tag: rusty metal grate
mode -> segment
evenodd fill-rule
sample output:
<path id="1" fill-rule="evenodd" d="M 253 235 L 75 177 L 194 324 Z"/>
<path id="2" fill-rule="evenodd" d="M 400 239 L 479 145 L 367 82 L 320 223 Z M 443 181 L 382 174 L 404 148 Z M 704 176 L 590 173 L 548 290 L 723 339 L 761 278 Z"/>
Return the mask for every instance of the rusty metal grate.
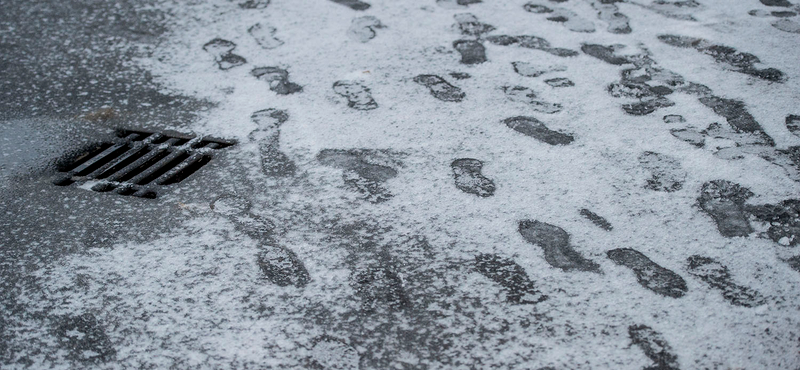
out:
<path id="1" fill-rule="evenodd" d="M 159 186 L 167 186 L 181 182 L 210 162 L 215 151 L 234 145 L 235 141 L 206 137 L 201 138 L 178 134 L 169 134 L 130 130 L 118 130 L 116 140 L 92 145 L 60 162 L 58 170 L 62 173 L 52 182 L 59 186 L 67 186 L 77 183 L 87 186 L 97 192 L 114 192 L 121 195 L 131 195 L 144 198 L 156 198 Z"/>

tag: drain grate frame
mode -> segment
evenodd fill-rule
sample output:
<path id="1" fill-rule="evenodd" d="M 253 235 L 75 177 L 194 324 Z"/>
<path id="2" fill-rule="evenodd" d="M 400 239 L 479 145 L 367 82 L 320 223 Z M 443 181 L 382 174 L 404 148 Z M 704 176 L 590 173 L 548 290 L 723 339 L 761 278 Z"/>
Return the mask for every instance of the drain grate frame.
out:
<path id="1" fill-rule="evenodd" d="M 97 192 L 114 192 L 121 195 L 155 199 L 161 187 L 177 184 L 189 177 L 210 162 L 218 151 L 235 145 L 235 141 L 206 136 L 199 137 L 177 133 L 164 133 L 139 130 L 118 129 L 114 139 L 89 145 L 71 158 L 59 160 L 59 175 L 51 182 L 58 186 L 69 186 L 75 184 L 86 186 Z"/>

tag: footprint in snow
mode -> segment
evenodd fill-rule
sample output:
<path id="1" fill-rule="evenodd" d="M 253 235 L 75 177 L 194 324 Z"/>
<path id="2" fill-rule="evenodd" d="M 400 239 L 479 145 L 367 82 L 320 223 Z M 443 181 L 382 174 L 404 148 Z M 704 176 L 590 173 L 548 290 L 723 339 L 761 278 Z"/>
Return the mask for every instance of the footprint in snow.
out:
<path id="1" fill-rule="evenodd" d="M 495 30 L 494 26 L 480 22 L 476 16 L 470 13 L 462 13 L 454 15 L 456 22 L 454 27 L 461 35 L 479 37 L 485 33 Z"/>
<path id="2" fill-rule="evenodd" d="M 247 0 L 243 2 L 238 4 L 240 8 L 247 9 L 263 9 L 268 7 L 270 3 L 270 0 Z"/>
<path id="3" fill-rule="evenodd" d="M 530 2 L 522 6 L 524 10 L 530 13 L 541 14 L 545 16 L 547 20 L 564 24 L 570 31 L 577 32 L 588 33 L 595 32 L 595 27 L 592 22 L 581 17 L 569 10 L 558 7 L 550 7 L 534 2 Z"/>
<path id="4" fill-rule="evenodd" d="M 606 219 L 599 215 L 585 208 L 580 210 L 580 214 L 584 217 L 589 220 L 594 224 L 604 230 L 609 231 L 613 230 L 612 226 Z"/>
<path id="5" fill-rule="evenodd" d="M 481 3 L 483 0 L 436 0 L 437 5 L 441 6 L 441 7 L 450 9 L 465 8 L 470 5 L 475 4 Z"/>
<path id="6" fill-rule="evenodd" d="M 657 264 L 641 253 L 631 248 L 620 248 L 611 250 L 607 252 L 607 257 L 617 264 L 627 267 L 633 270 L 640 285 L 660 295 L 668 297 L 679 298 L 685 295 L 688 290 L 685 280 L 676 273 Z"/>
<path id="7" fill-rule="evenodd" d="M 792 18 L 798 17 L 798 13 L 795 8 L 795 11 L 785 10 L 774 11 L 754 10 L 749 11 L 748 14 L 755 17 L 764 18 L 778 18 L 770 24 L 775 28 L 782 31 L 792 33 L 800 33 L 800 22 Z M 766 0 L 761 2 L 768 6 L 789 7 L 793 6 L 788 1 L 782 0 Z"/>
<path id="8" fill-rule="evenodd" d="M 441 77 L 436 75 L 419 75 L 414 77 L 413 81 L 428 88 L 433 96 L 441 101 L 450 102 L 459 102 L 463 100 L 466 95 L 461 89 L 449 83 Z"/>
<path id="9" fill-rule="evenodd" d="M 287 155 L 280 150 L 280 126 L 288 120 L 288 115 L 284 110 L 270 109 L 267 109 L 255 112 L 251 115 L 251 120 L 257 125 L 257 129 L 250 133 L 249 138 L 259 146 L 259 150 L 261 157 L 262 170 L 267 176 L 278 177 L 284 177 L 293 176 L 296 171 L 296 165 Z"/>
<path id="10" fill-rule="evenodd" d="M 663 122 L 671 124 L 672 123 L 682 123 L 686 122 L 686 121 L 683 116 L 675 114 L 670 114 L 672 115 L 666 115 L 662 117 Z"/>
<path id="11" fill-rule="evenodd" d="M 479 41 L 471 40 L 458 40 L 453 43 L 453 47 L 458 51 L 461 56 L 461 63 L 468 65 L 478 64 L 486 62 L 487 60 L 485 52 L 485 48 Z"/>
<path id="12" fill-rule="evenodd" d="M 669 45 L 682 48 L 692 48 L 702 53 L 713 57 L 717 63 L 724 64 L 734 71 L 746 74 L 772 82 L 781 82 L 785 81 L 785 74 L 779 70 L 772 68 L 759 69 L 755 65 L 761 63 L 759 58 L 750 53 L 738 52 L 735 48 L 719 44 L 715 44 L 710 41 L 700 38 L 665 34 L 657 36 L 659 40 Z"/>
<path id="13" fill-rule="evenodd" d="M 745 208 L 745 204 L 746 200 L 754 195 L 749 189 L 732 182 L 725 180 L 715 180 L 703 184 L 700 195 L 697 199 L 699 207 L 714 220 L 720 233 L 726 237 L 746 236 L 750 234 L 754 231 L 750 224 Z"/>
<path id="14" fill-rule="evenodd" d="M 551 78 L 553 79 L 548 79 L 544 81 L 544 82 L 552 87 L 570 87 L 575 86 L 573 82 L 567 78 Z"/>
<path id="15" fill-rule="evenodd" d="M 516 46 L 524 48 L 543 51 L 559 57 L 573 57 L 579 54 L 577 51 L 563 48 L 555 48 L 551 46 L 550 42 L 543 38 L 535 36 L 525 35 L 516 36 L 502 35 L 495 36 L 489 36 L 485 39 L 492 44 L 502 46 Z"/>
<path id="16" fill-rule="evenodd" d="M 789 114 L 785 119 L 785 124 L 788 130 L 794 135 L 800 137 L 800 115 L 795 115 Z"/>
<path id="17" fill-rule="evenodd" d="M 630 34 L 632 31 L 629 24 L 629 18 L 624 14 L 620 12 L 618 6 L 614 3 L 618 1 L 600 0 L 589 0 L 590 4 L 598 13 L 598 18 L 602 21 L 608 23 L 607 31 L 614 34 Z"/>
<path id="18" fill-rule="evenodd" d="M 641 154 L 638 159 L 641 165 L 651 173 L 651 178 L 647 180 L 645 188 L 656 191 L 673 192 L 681 189 L 686 178 L 687 174 L 681 167 L 678 159 L 662 154 L 648 151 Z"/>
<path id="19" fill-rule="evenodd" d="M 697 277 L 714 288 L 722 291 L 723 297 L 733 305 L 747 307 L 753 307 L 761 305 L 766 302 L 760 293 L 748 287 L 742 286 L 734 283 L 727 267 L 712 258 L 696 255 L 692 255 L 687 260 L 688 269 L 689 273 Z"/>
<path id="20" fill-rule="evenodd" d="M 261 80 L 267 82 L 269 85 L 270 90 L 280 95 L 287 95 L 295 93 L 302 92 L 303 90 L 302 86 L 289 81 L 289 74 L 287 70 L 277 67 L 257 67 L 252 70 L 250 74 Z"/>
<path id="21" fill-rule="evenodd" d="M 538 246 L 544 251 L 544 259 L 552 266 L 558 268 L 564 271 L 572 271 L 574 270 L 601 273 L 599 265 L 591 260 L 585 258 L 570 245 L 569 240 L 570 236 L 566 231 L 559 227 L 551 224 L 533 220 L 524 220 L 519 222 L 518 231 L 527 242 Z"/>
<path id="22" fill-rule="evenodd" d="M 220 70 L 228 70 L 235 67 L 246 64 L 246 59 L 231 52 L 236 48 L 236 44 L 230 41 L 218 38 L 217 38 L 210 41 L 203 46 L 203 50 L 204 50 L 213 56 Z"/>
<path id="23" fill-rule="evenodd" d="M 483 164 L 480 160 L 469 158 L 455 159 L 451 164 L 451 167 L 454 175 L 456 187 L 465 193 L 474 194 L 483 197 L 488 197 L 493 195 L 495 191 L 495 186 L 492 180 L 484 176 L 481 172 Z"/>
<path id="24" fill-rule="evenodd" d="M 530 278 L 523 267 L 512 260 L 495 254 L 480 254 L 475 257 L 475 269 L 482 275 L 504 288 L 507 302 L 514 304 L 535 304 L 548 299 L 547 295 L 544 295 L 536 288 L 534 283 Z"/>
<path id="25" fill-rule="evenodd" d="M 369 89 L 361 83 L 356 81 L 341 80 L 335 82 L 333 85 L 334 92 L 341 96 L 345 97 L 348 101 L 348 107 L 358 110 L 372 110 L 378 108 L 378 104 L 373 98 Z"/>
<path id="26" fill-rule="evenodd" d="M 275 245 L 265 244 L 260 247 L 261 249 L 257 256 L 257 263 L 264 276 L 272 283 L 281 287 L 292 286 L 299 288 L 305 287 L 311 279 L 306 268 L 294 252 L 286 248 Z"/>
<path id="27" fill-rule="evenodd" d="M 116 359 L 117 352 L 107 334 L 102 323 L 92 313 L 86 313 L 79 315 L 67 315 L 56 318 L 56 327 L 54 331 L 60 346 L 68 351 L 68 357 L 76 361 L 86 364 L 101 364 Z"/>
<path id="28" fill-rule="evenodd" d="M 546 125 L 534 117 L 526 116 L 518 116 L 505 119 L 503 123 L 510 128 L 520 133 L 533 138 L 544 143 L 551 145 L 567 145 L 574 141 L 574 137 L 571 135 L 549 129 Z"/>
<path id="29" fill-rule="evenodd" d="M 768 204 L 752 206 L 750 205 L 745 205 L 745 211 L 755 217 L 756 220 L 763 222 L 768 226 L 766 236 L 777 243 L 786 246 L 795 246 L 800 244 L 800 200 L 796 199 L 788 199 L 775 204 Z"/>
<path id="30" fill-rule="evenodd" d="M 356 292 L 356 294 L 361 300 L 361 308 L 363 312 L 371 313 L 381 309 L 398 310 L 403 310 L 411 307 L 411 303 L 405 290 L 402 279 L 395 266 L 382 263 L 374 266 L 368 266 L 356 269 L 351 276 L 351 285 Z"/>
<path id="31" fill-rule="evenodd" d="M 560 104 L 547 102 L 538 98 L 537 94 L 532 89 L 522 86 L 504 86 L 500 88 L 506 95 L 508 99 L 515 102 L 524 103 L 531 107 L 535 111 L 548 114 L 552 114 L 560 112 L 563 108 Z"/>
<path id="32" fill-rule="evenodd" d="M 660 333 L 645 325 L 633 325 L 628 328 L 629 336 L 633 344 L 639 347 L 649 359 L 653 361 L 655 365 L 646 367 L 645 370 L 679 370 L 678 363 L 678 358 L 673 349 Z"/>
<path id="33" fill-rule="evenodd" d="M 791 7 L 792 3 L 787 0 L 760 0 L 760 1 L 763 5 L 775 7 Z"/>
<path id="34" fill-rule="evenodd" d="M 314 340 L 314 344 L 310 351 L 313 368 L 344 370 L 359 370 L 361 358 L 358 352 L 351 346 L 339 339 L 325 335 Z"/>
<path id="35" fill-rule="evenodd" d="M 567 70 L 567 66 L 557 65 L 550 65 L 546 66 L 525 62 L 516 61 L 512 63 L 514 71 L 518 74 L 522 76 L 529 77 L 537 77 L 547 73 L 563 71 Z"/>
<path id="36" fill-rule="evenodd" d="M 246 234 L 250 237 L 257 240 L 268 240 L 272 235 L 276 225 L 271 221 L 260 217 L 251 212 L 252 205 L 247 199 L 231 194 L 226 194 L 218 197 L 209 204 L 212 211 L 231 220 L 234 224 L 237 230 Z"/>
<path id="37" fill-rule="evenodd" d="M 273 49 L 278 47 L 284 44 L 283 41 L 278 39 L 274 36 L 277 31 L 277 29 L 267 24 L 257 23 L 249 28 L 247 32 L 251 35 L 260 46 L 265 49 Z"/>
<path id="38" fill-rule="evenodd" d="M 786 261 L 793 270 L 800 272 L 800 255 L 789 258 Z"/>
<path id="39" fill-rule="evenodd" d="M 361 11 L 370 8 L 370 4 L 359 0 L 329 0 L 337 4 L 343 5 L 352 9 L 352 10 Z"/>
<path id="40" fill-rule="evenodd" d="M 395 168 L 401 164 L 389 158 L 393 154 L 384 150 L 358 149 L 324 149 L 317 155 L 317 159 L 324 165 L 342 169 L 344 182 L 350 189 L 360 194 L 364 200 L 374 203 L 380 203 L 388 200 L 394 196 L 384 185 L 385 181 L 397 176 L 398 172 Z"/>
<path id="41" fill-rule="evenodd" d="M 353 19 L 350 27 L 347 32 L 348 37 L 358 42 L 365 43 L 376 37 L 376 29 L 382 29 L 386 27 L 381 23 L 379 19 L 373 16 L 364 16 Z"/>

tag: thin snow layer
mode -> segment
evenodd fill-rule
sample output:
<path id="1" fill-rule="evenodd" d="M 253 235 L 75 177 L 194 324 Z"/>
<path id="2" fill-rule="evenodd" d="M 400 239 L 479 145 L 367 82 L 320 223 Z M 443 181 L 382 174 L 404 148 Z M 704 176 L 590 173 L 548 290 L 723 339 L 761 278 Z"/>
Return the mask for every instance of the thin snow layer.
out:
<path id="1" fill-rule="evenodd" d="M 659 361 L 628 333 L 631 326 L 646 325 L 663 337 L 681 369 L 791 369 L 800 367 L 800 274 L 784 262 L 798 252 L 760 236 L 767 226 L 753 221 L 757 231 L 746 237 L 725 238 L 696 202 L 704 183 L 723 178 L 753 191 L 749 204 L 774 204 L 797 195 L 800 187 L 782 168 L 755 154 L 734 160 L 717 157 L 713 144 L 700 149 L 676 138 L 669 130 L 727 122 L 694 96 L 677 92 L 668 97 L 676 103 L 643 117 L 626 114 L 621 107 L 631 101 L 612 97 L 607 88 L 628 66 L 611 65 L 586 54 L 563 58 L 541 50 L 483 42 L 488 62 L 466 65 L 452 42 L 472 38 L 459 33 L 454 15 L 467 12 L 495 28 L 489 35 L 538 35 L 555 47 L 580 51 L 582 44 L 624 45 L 620 55 L 648 54 L 659 66 L 710 88 L 718 96 L 742 101 L 780 150 L 800 143 L 784 126 L 785 116 L 797 113 L 800 90 L 798 35 L 782 32 L 746 12 L 763 6 L 755 1 L 706 1 L 691 14 L 697 21 L 666 17 L 639 2 L 616 3 L 630 20 L 631 34 L 611 34 L 589 2 L 572 1 L 558 5 L 598 25 L 596 33 L 575 32 L 523 9 L 524 1 L 465 2 L 462 6 L 442 7 L 432 0 L 409 2 L 372 0 L 368 9 L 356 12 L 343 1 L 274 0 L 262 9 L 245 9 L 230 1 L 164 4 L 174 16 L 173 33 L 152 58 L 139 61 L 171 89 L 220 104 L 192 127 L 196 132 L 239 139 L 233 153 L 247 180 L 221 186 L 218 195 L 235 194 L 253 203 L 241 218 L 212 211 L 213 197 L 185 205 L 193 219 L 156 240 L 121 243 L 62 259 L 35 274 L 44 290 L 19 300 L 30 311 L 56 317 L 91 313 L 103 329 L 108 356 L 76 355 L 56 337 L 43 319 L 8 325 L 18 342 L 36 343 L 17 355 L 35 367 L 139 368 L 524 369 L 642 369 Z M 697 37 L 759 56 L 762 64 L 785 72 L 785 82 L 771 82 L 738 72 L 693 48 L 678 48 L 659 41 L 660 34 Z M 525 240 L 518 230 L 521 220 L 535 220 L 557 226 L 568 233 L 570 248 L 599 265 L 600 272 L 557 269 L 544 260 L 544 247 Z M 269 108 L 284 110 L 289 118 L 279 126 L 278 149 L 296 164 L 296 174 L 276 179 L 261 172 L 260 144 L 248 138 L 257 127 L 250 114 Z M 638 282 L 635 270 L 608 259 L 607 251 L 629 247 L 685 279 L 688 290 L 681 298 L 659 295 Z M 687 259 L 694 254 L 712 258 L 727 266 L 735 283 L 759 291 L 767 303 L 754 307 L 733 306 L 719 291 L 687 271 Z M 494 254 L 518 264 L 546 300 L 535 304 L 514 304 L 509 289 L 477 271 L 474 263 L 481 254 Z M 276 284 L 266 276 L 257 256 L 266 248 L 287 248 L 303 265 L 311 279 L 303 286 Z M 482 161 L 481 173 L 497 186 L 492 196 L 480 197 L 457 189 L 450 163 L 462 157 Z M 552 145 L 509 128 L 502 120 L 519 116 L 534 116 L 549 129 L 574 136 L 568 145 Z M 216 38 L 231 41 L 246 63 L 223 70 L 202 46 Z M 553 89 L 540 78 L 517 75 L 511 62 L 560 67 L 545 77 L 568 77 L 576 86 Z M 280 67 L 302 91 L 283 95 L 250 72 L 255 67 Z M 435 74 L 467 94 L 461 102 L 441 101 L 413 77 Z M 549 115 L 504 94 L 503 86 L 524 86 L 536 93 L 536 99 L 561 105 L 563 110 Z M 336 81 L 353 81 L 366 88 L 378 107 L 362 111 L 347 104 L 354 98 L 333 90 Z M 347 36 L 354 17 L 373 16 L 383 25 L 367 43 Z M 647 181 L 679 165 L 681 187 L 658 192 Z M 279 46 L 265 49 L 247 30 L 256 24 L 275 28 Z M 642 153 L 658 153 L 670 159 L 668 168 L 642 166 Z M 580 215 L 584 208 L 606 219 L 614 228 L 607 232 Z M 376 168 L 392 168 L 378 181 L 362 174 Z M 253 222 L 275 225 L 267 234 L 253 231 Z M 686 118 L 666 123 L 661 117 L 672 114 Z M 364 196 L 380 186 L 382 198 Z M 456 79 L 454 72 L 470 74 L 470 78 Z M 50 353 L 32 348 L 63 348 Z M 181 202 L 179 193 L 165 199 Z"/>

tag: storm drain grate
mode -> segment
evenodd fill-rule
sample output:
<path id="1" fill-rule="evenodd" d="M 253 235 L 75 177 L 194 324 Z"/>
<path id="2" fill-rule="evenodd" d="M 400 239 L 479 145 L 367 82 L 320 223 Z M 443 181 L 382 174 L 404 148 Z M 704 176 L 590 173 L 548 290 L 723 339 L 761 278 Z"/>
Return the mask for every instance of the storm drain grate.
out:
<path id="1" fill-rule="evenodd" d="M 120 129 L 117 133 L 118 138 L 110 142 L 103 142 L 90 146 L 64 162 L 58 169 L 62 174 L 52 182 L 59 186 L 67 186 L 77 183 L 89 186 L 93 190 L 99 192 L 115 192 L 121 195 L 131 195 L 144 198 L 156 198 L 159 186 L 165 186 L 181 182 L 210 162 L 215 151 L 234 145 L 235 141 L 206 137 L 200 138 L 177 134 L 168 134 Z"/>

